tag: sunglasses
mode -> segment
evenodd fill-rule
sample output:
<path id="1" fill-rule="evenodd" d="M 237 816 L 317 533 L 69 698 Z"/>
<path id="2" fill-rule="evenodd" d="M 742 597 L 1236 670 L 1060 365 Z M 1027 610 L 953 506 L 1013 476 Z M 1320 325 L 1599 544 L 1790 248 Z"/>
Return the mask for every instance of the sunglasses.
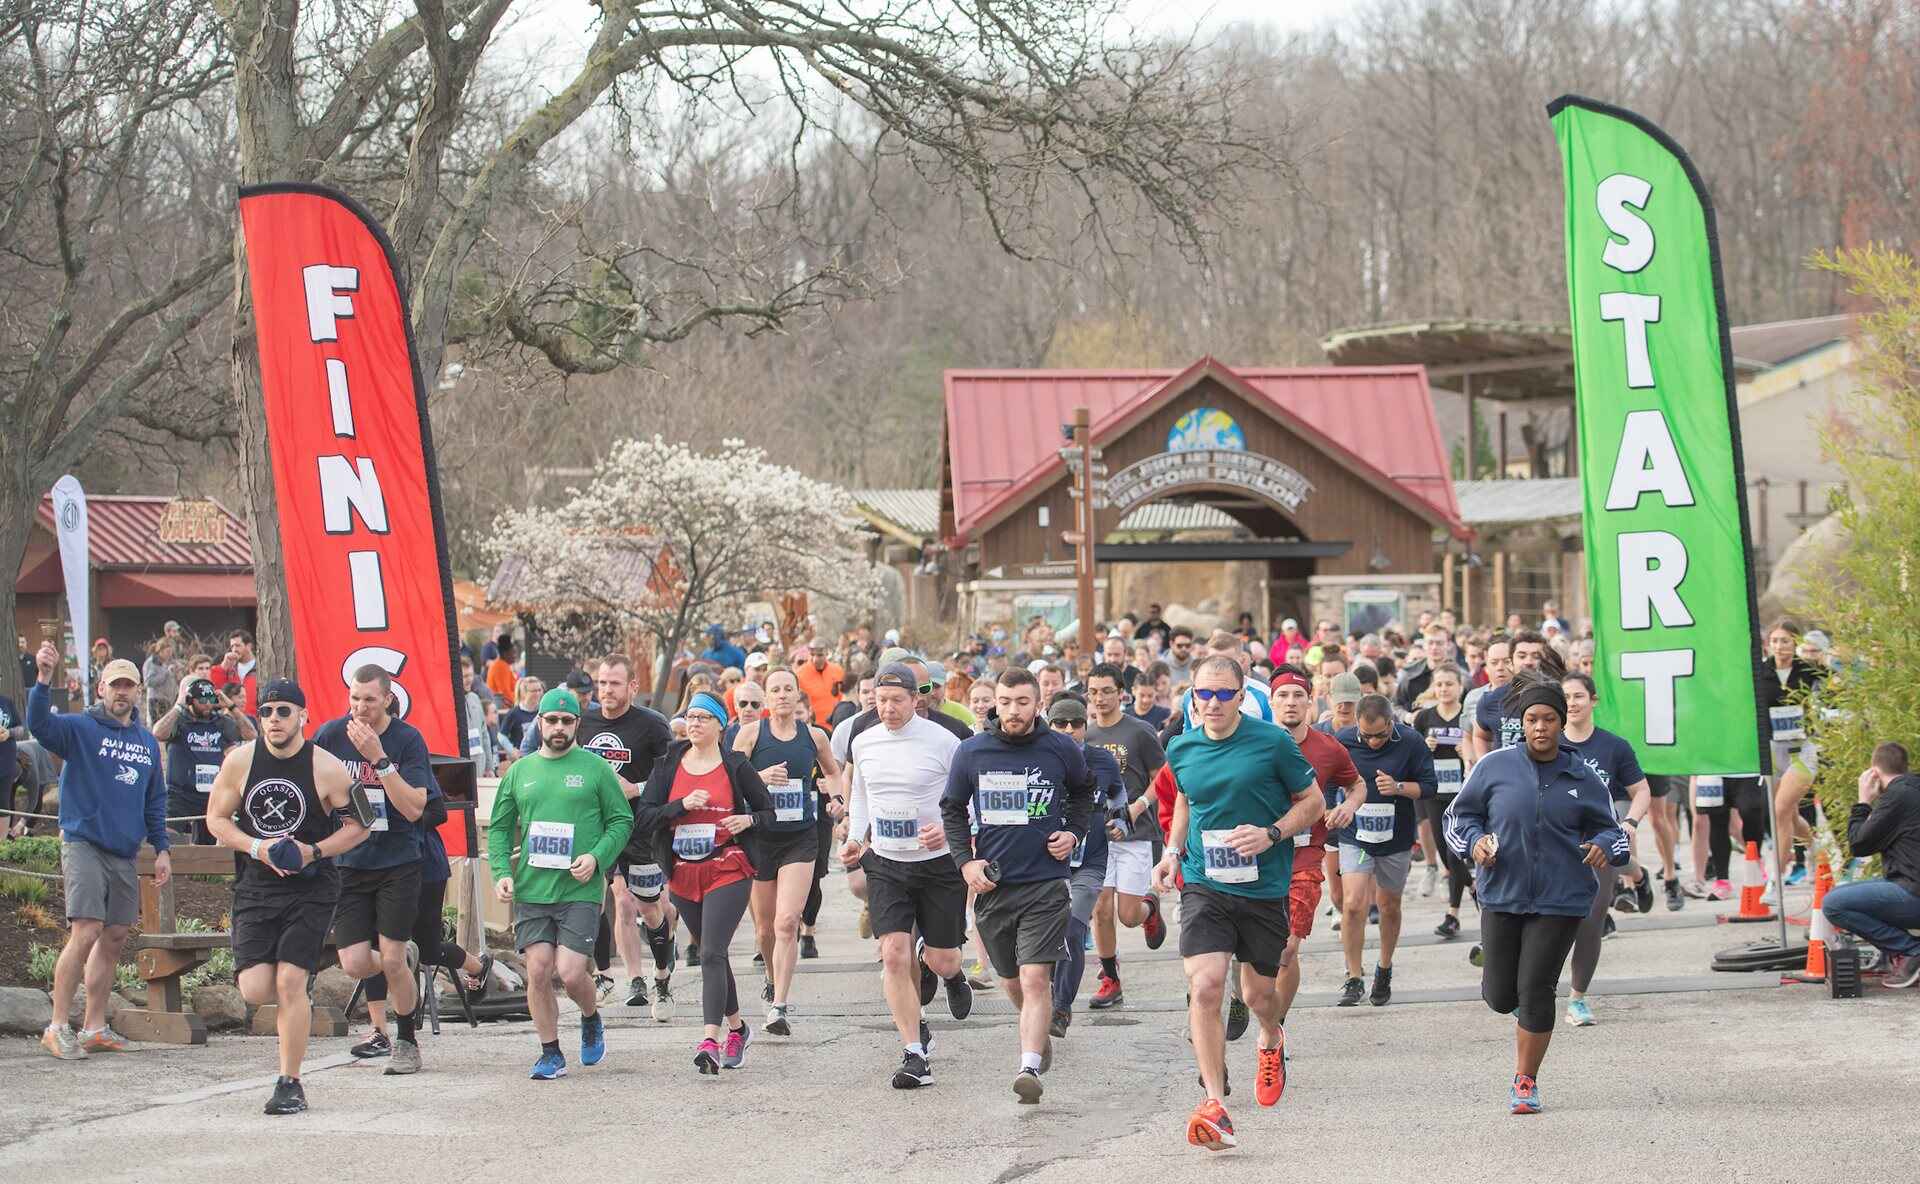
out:
<path id="1" fill-rule="evenodd" d="M 1239 688 L 1194 688 L 1192 694 L 1203 701 L 1226 701 L 1232 699 L 1241 693 Z"/>
<path id="2" fill-rule="evenodd" d="M 927 695 L 932 693 L 936 686 L 931 682 L 927 682 L 918 685 L 917 692 L 922 695 Z"/>
<path id="3" fill-rule="evenodd" d="M 1390 729 L 1383 732 L 1370 732 L 1363 730 L 1357 730 L 1358 737 L 1364 741 L 1371 742 L 1384 742 L 1392 738 L 1393 733 Z"/>
<path id="4" fill-rule="evenodd" d="M 571 725 L 577 723 L 577 717 L 569 714 L 559 713 L 551 713 L 541 716 L 542 721 L 550 726 L 562 726 Z"/>
<path id="5" fill-rule="evenodd" d="M 259 713 L 262 719 L 294 718 L 297 708 L 291 704 L 263 705 Z"/>
<path id="6" fill-rule="evenodd" d="M 765 705 L 765 700 L 755 699 L 736 699 L 736 706 L 740 708 L 759 708 Z"/>

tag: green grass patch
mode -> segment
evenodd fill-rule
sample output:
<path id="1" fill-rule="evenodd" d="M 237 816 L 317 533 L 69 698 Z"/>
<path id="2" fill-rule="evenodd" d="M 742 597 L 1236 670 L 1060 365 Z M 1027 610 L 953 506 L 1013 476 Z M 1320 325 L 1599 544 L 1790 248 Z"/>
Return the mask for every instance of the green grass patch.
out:
<path id="1" fill-rule="evenodd" d="M 60 839 L 56 836 L 29 836 L 0 841 L 0 863 L 47 873 L 60 871 Z"/>
<path id="2" fill-rule="evenodd" d="M 43 904 L 52 899 L 52 882 L 27 876 L 0 872 L 0 899 L 17 901 L 28 904 Z"/>

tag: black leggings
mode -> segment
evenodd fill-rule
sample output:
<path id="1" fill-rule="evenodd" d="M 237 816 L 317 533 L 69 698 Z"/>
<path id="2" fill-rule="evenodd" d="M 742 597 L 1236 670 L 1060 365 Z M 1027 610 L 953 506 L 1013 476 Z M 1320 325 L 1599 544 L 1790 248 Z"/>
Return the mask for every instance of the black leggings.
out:
<path id="1" fill-rule="evenodd" d="M 1443 865 L 1447 871 L 1449 903 L 1450 908 L 1456 910 L 1460 907 L 1464 895 L 1472 880 L 1472 869 L 1470 864 L 1456 856 L 1444 838 L 1445 832 L 1444 813 L 1452 800 L 1451 796 L 1447 798 L 1431 798 L 1420 801 L 1421 812 L 1431 822 Z"/>
<path id="2" fill-rule="evenodd" d="M 1593 904 L 1586 917 L 1580 920 L 1572 950 L 1571 967 L 1571 982 L 1574 990 L 1585 993 L 1598 966 L 1606 918 L 1615 894 L 1616 878 L 1623 870 L 1610 867 L 1592 870 L 1598 885 Z"/>
<path id="3" fill-rule="evenodd" d="M 442 966 L 457 974 L 467 961 L 468 953 L 454 942 L 445 940 L 442 910 L 448 881 L 428 882 L 422 881 L 412 941 L 419 947 L 421 967 Z M 383 1002 L 387 997 L 387 982 L 384 974 L 377 973 L 365 981 L 365 997 L 368 1002 Z"/>
<path id="4" fill-rule="evenodd" d="M 698 939 L 702 977 L 703 1023 L 710 1025 L 722 1025 L 727 1017 L 739 1013 L 737 989 L 729 958 L 728 947 L 749 905 L 752 880 L 741 880 L 710 891 L 699 901 L 689 900 L 674 892 L 671 899 L 690 932 Z"/>
<path id="5" fill-rule="evenodd" d="M 1701 807 L 1698 812 L 1706 816 L 1709 824 L 1709 856 L 1706 880 L 1730 879 L 1731 840 L 1730 831 L 1730 815 L 1734 810 L 1740 814 L 1745 840 L 1763 844 L 1768 833 L 1766 815 L 1770 806 L 1769 794 L 1763 783 L 1754 778 L 1725 778 L 1724 782 L 1725 804 L 1717 807 Z"/>
<path id="6" fill-rule="evenodd" d="M 1484 957 L 1482 994 L 1489 1007 L 1500 1014 L 1514 1014 L 1520 1029 L 1536 1034 L 1552 1032 L 1555 1020 L 1557 982 L 1581 922 L 1581 917 L 1507 913 L 1490 910 L 1482 911 L 1481 926 Z"/>
<path id="7" fill-rule="evenodd" d="M 803 908 L 802 925 L 810 929 L 816 925 L 823 900 L 822 882 L 828 873 L 828 861 L 832 846 L 835 824 L 831 816 L 823 808 L 819 814 L 817 830 L 818 848 L 810 891 Z"/>

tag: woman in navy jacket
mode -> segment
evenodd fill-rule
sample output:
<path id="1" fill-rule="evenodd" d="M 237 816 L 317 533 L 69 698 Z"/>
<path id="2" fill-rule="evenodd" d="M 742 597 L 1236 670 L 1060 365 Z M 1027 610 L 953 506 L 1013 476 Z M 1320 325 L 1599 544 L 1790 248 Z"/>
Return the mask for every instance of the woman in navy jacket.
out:
<path id="1" fill-rule="evenodd" d="M 1562 741 L 1568 706 L 1559 685 L 1524 671 L 1507 692 L 1506 709 L 1522 721 L 1524 744 L 1492 752 L 1477 764 L 1445 817 L 1445 839 L 1456 854 L 1477 864 L 1475 888 L 1482 909 L 1483 997 L 1495 1012 L 1516 1015 L 1516 1069 L 1509 1108 L 1515 1114 L 1539 1113 L 1542 1105 L 1536 1079 L 1553 1031 L 1556 984 L 1598 886 L 1592 869 L 1627 864 L 1630 840 L 1614 821 L 1607 787 Z"/>

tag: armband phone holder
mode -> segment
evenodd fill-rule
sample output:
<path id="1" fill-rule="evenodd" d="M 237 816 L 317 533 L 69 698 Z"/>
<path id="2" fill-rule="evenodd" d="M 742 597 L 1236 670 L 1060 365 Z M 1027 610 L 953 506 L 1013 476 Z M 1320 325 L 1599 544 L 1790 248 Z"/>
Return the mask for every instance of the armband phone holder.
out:
<path id="1" fill-rule="evenodd" d="M 364 827 L 371 827 L 378 818 L 377 814 L 363 787 L 357 783 L 350 787 L 348 807 L 351 816 Z"/>

